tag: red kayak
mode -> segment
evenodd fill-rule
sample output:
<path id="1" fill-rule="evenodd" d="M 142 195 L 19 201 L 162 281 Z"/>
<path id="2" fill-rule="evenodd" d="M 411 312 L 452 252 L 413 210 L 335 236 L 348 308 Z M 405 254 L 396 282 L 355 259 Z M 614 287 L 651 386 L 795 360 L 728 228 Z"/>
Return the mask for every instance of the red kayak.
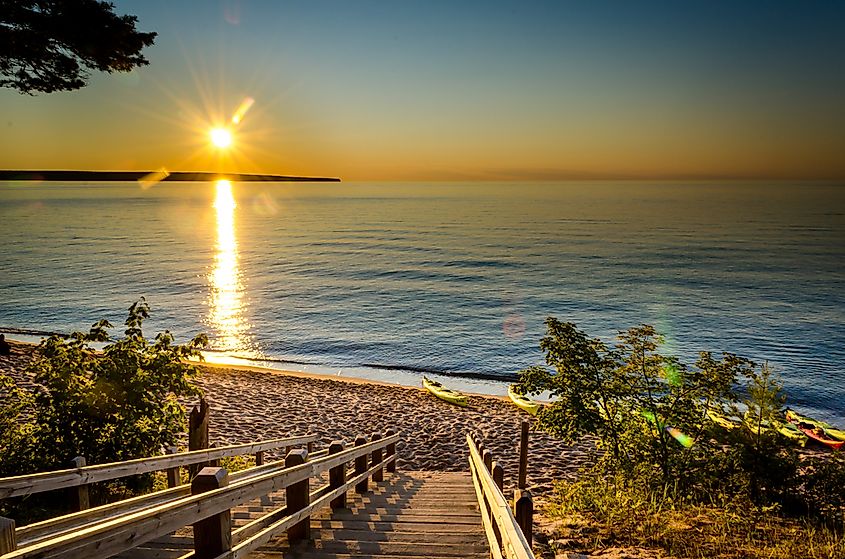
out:
<path id="1" fill-rule="evenodd" d="M 838 449 L 845 445 L 845 441 L 836 440 L 828 436 L 821 427 L 813 427 L 813 426 L 807 423 L 800 422 L 795 425 L 810 438 L 816 441 L 826 445 L 834 449 Z"/>

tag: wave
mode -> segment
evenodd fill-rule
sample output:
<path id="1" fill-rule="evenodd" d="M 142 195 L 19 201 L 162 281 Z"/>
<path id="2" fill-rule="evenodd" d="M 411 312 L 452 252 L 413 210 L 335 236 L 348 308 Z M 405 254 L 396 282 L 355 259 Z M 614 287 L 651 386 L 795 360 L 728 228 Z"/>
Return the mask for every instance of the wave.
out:
<path id="1" fill-rule="evenodd" d="M 459 371 L 430 367 L 425 367 L 400 364 L 368 363 L 351 364 L 351 367 L 381 370 L 391 370 L 418 373 L 436 374 L 441 376 L 505 382 L 514 382 L 518 380 L 518 375 L 510 373 L 500 373 L 469 371 Z M 203 352 L 225 354 L 233 358 L 251 362 L 260 362 L 328 367 L 336 367 L 339 365 L 318 361 L 301 360 L 279 357 L 255 356 L 249 356 L 232 353 L 222 350 L 208 349 Z"/>

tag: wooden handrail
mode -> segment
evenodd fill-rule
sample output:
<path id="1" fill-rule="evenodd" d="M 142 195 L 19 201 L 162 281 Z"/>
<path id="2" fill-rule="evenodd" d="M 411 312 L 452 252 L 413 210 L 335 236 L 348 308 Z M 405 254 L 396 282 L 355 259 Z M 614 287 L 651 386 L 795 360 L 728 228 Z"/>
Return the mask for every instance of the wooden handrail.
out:
<path id="1" fill-rule="evenodd" d="M 33 544 L 39 541 L 56 537 L 64 533 L 84 527 L 107 518 L 112 518 L 175 500 L 191 494 L 190 485 L 181 485 L 176 487 L 142 495 L 27 525 L 18 527 L 15 532 L 17 542 L 19 547 Z M 231 473 L 229 478 L 233 481 L 253 478 L 271 471 L 278 471 L 285 468 L 284 460 L 267 463 Z M 327 450 L 317 452 L 309 456 L 309 459 L 315 459 L 326 454 Z"/>
<path id="2" fill-rule="evenodd" d="M 131 460 L 28 475 L 0 478 L 0 499 L 77 486 L 160 470 L 205 462 L 223 457 L 257 453 L 278 448 L 309 443 L 318 440 L 318 435 L 305 435 L 294 437 L 275 439 L 253 443 L 249 443 Z"/>
<path id="3" fill-rule="evenodd" d="M 43 559 L 57 557 L 85 557 L 89 559 L 106 558 L 172 532 L 177 529 L 225 511 L 270 493 L 316 476 L 335 467 L 397 442 L 400 435 L 393 435 L 383 439 L 355 447 L 292 467 L 270 472 L 247 479 L 237 481 L 227 486 L 183 498 L 109 520 L 3 555 L 0 559 Z M 298 511 L 291 516 L 279 521 L 294 524 L 309 515 Z M 381 469 L 388 462 L 381 462 L 366 471 Z M 336 497 L 337 489 L 325 495 Z M 280 529 L 276 522 L 272 527 Z M 359 480 L 357 475 L 351 481 Z M 313 504 L 321 502 L 322 497 Z"/>
<path id="4" fill-rule="evenodd" d="M 466 439 L 469 450 L 469 457 L 470 469 L 478 498 L 487 537 L 493 556 L 497 557 L 496 549 L 501 545 L 494 535 L 493 520 L 498 528 L 504 552 L 503 556 L 500 549 L 498 555 L 512 559 L 535 559 L 531 547 L 518 525 L 503 494 L 494 481 L 483 459 L 470 435 L 466 435 Z"/>

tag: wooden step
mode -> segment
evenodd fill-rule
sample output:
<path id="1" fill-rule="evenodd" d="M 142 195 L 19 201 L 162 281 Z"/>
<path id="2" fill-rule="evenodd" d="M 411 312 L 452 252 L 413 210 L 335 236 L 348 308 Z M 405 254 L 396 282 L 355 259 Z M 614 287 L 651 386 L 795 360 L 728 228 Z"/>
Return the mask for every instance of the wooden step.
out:
<path id="1" fill-rule="evenodd" d="M 331 529 L 370 530 L 384 532 L 411 532 L 430 531 L 436 527 L 439 531 L 445 523 L 419 522 L 412 521 L 404 522 L 391 522 L 355 520 L 343 520 L 331 519 L 329 520 L 318 520 L 312 521 L 312 527 L 318 527 L 322 529 Z M 478 533 L 483 529 L 480 519 L 475 523 L 445 524 L 451 533 Z"/>
<path id="2" fill-rule="evenodd" d="M 455 533 L 438 530 L 429 530 L 424 528 L 416 531 L 379 531 L 344 529 L 317 529 L 312 531 L 313 539 L 330 540 L 359 541 L 380 541 L 413 542 L 418 543 L 432 541 L 447 544 L 457 544 L 464 543 L 486 545 L 486 538 L 480 531 Z"/>

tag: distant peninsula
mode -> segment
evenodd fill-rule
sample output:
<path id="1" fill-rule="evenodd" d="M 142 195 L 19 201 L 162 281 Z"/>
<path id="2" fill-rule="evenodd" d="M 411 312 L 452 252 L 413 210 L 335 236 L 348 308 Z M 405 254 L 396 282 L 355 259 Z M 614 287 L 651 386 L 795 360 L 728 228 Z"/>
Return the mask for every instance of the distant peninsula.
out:
<path id="1" fill-rule="evenodd" d="M 0 180 L 7 181 L 77 181 L 100 182 L 134 181 L 145 180 L 152 176 L 157 176 L 159 181 L 174 182 L 204 182 L 225 179 L 240 182 L 340 182 L 340 178 L 330 177 L 313 177 L 267 174 L 221 173 L 203 172 L 185 172 L 177 171 L 166 173 L 162 171 L 89 171 L 67 170 L 0 170 Z"/>

